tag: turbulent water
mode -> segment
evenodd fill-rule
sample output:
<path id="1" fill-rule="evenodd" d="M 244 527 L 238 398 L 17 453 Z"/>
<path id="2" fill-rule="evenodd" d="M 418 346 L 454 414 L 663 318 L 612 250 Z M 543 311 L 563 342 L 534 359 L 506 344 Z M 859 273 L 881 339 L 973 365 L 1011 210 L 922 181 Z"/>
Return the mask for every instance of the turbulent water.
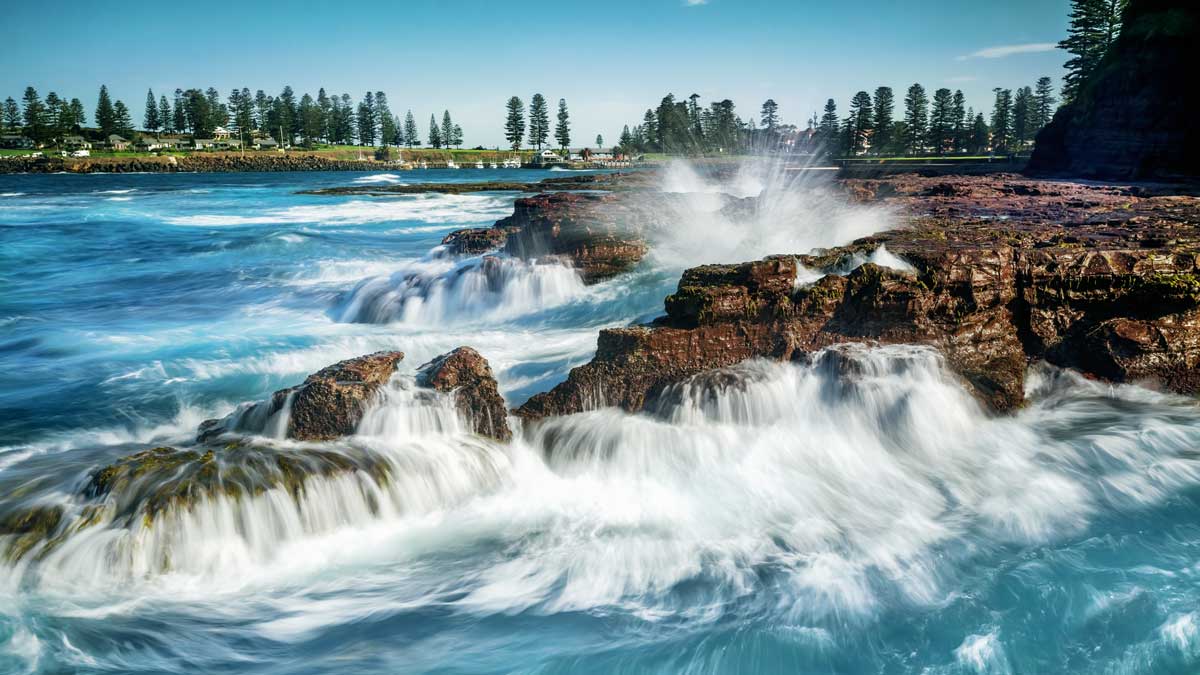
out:
<path id="1" fill-rule="evenodd" d="M 408 356 L 349 442 L 316 447 L 275 440 L 280 450 L 369 453 L 389 468 L 382 482 L 357 473 L 310 479 L 298 498 L 282 488 L 243 498 L 213 497 L 153 520 L 106 524 L 79 531 L 44 556 L 0 563 L 0 672 L 56 672 L 597 672 L 1187 673 L 1200 669 L 1200 414 L 1193 401 L 1133 387 L 1101 385 L 1042 365 L 1030 369 L 1028 407 L 1007 418 L 986 415 L 929 348 L 848 346 L 819 352 L 808 365 L 750 362 L 678 385 L 646 414 L 599 410 L 552 421 L 504 446 L 470 435 L 447 398 L 413 384 L 414 367 L 461 344 L 487 356 L 510 405 L 548 388 L 591 356 L 599 328 L 653 318 L 684 267 L 836 245 L 894 224 L 888 211 L 848 206 L 816 185 L 784 190 L 781 176 L 749 170 L 718 184 L 681 165 L 666 173 L 663 188 L 692 195 L 665 208 L 652 255 L 631 274 L 590 287 L 563 265 L 512 259 L 453 258 L 437 244 L 452 229 L 489 224 L 511 212 L 512 194 L 303 197 L 296 190 L 346 184 L 509 178 L 508 172 L 473 171 L 391 174 L 67 175 L 0 177 L 0 506 L 71 503 L 91 469 L 153 445 L 190 443 L 200 420 L 230 412 L 335 361 L 382 349 L 402 349 Z M 743 217 L 720 210 L 724 199 L 762 194 L 761 206 Z M 829 271 L 841 274 L 866 260 L 903 269 L 907 262 L 881 249 Z M 279 436 L 280 420 L 261 420 L 262 435 Z"/>

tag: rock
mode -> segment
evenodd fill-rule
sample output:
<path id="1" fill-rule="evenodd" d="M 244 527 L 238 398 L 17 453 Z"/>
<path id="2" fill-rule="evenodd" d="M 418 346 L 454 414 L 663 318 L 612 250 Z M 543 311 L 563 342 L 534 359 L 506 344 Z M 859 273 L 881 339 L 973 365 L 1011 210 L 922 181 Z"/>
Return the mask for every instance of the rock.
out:
<path id="1" fill-rule="evenodd" d="M 1130 0 L 1124 14 L 1121 34 L 1088 81 L 1083 83 L 1075 100 L 1059 108 L 1052 121 L 1039 133 L 1027 172 L 1120 180 L 1135 179 L 1166 179 L 1198 175 L 1196 157 L 1200 150 L 1200 134 L 1193 118 L 1200 101 L 1195 87 L 1180 85 L 1191 80 L 1195 70 L 1194 46 L 1200 38 L 1200 5 L 1176 0 Z"/>
<path id="2" fill-rule="evenodd" d="M 666 316 L 649 325 L 601 331 L 595 358 L 549 392 L 536 395 L 515 412 L 528 420 L 608 406 L 641 411 L 669 386 L 698 373 L 735 364 L 748 358 L 805 359 L 815 350 L 845 342 L 926 344 L 936 347 L 984 405 L 995 411 L 1007 411 L 1023 403 L 1024 375 L 1029 359 L 1042 359 L 1116 382 L 1151 380 L 1175 391 L 1194 393 L 1200 388 L 1200 269 L 1200 198 L 1133 195 L 1129 190 L 1001 178 L 944 181 L 909 176 L 883 193 L 921 212 L 904 227 L 814 255 L 777 256 L 736 265 L 709 265 L 684 271 L 676 292 L 665 300 Z M 866 262 L 844 276 L 829 273 L 814 284 L 796 288 L 797 260 L 808 269 L 836 270 L 882 245 L 912 265 L 916 272 L 901 272 Z M 1007 218 L 998 227 L 995 213 Z"/>
<path id="3" fill-rule="evenodd" d="M 511 432 L 507 423 L 507 410 L 488 362 L 476 351 L 469 347 L 460 347 L 425 364 L 418 370 L 417 381 L 418 385 L 453 394 L 458 412 L 471 426 L 475 433 L 504 442 L 511 440 Z"/>
<path id="4" fill-rule="evenodd" d="M 200 427 L 199 442 L 206 442 L 226 432 L 243 430 L 262 431 L 262 424 L 291 404 L 285 436 L 294 440 L 312 441 L 330 440 L 353 434 L 362 418 L 365 407 L 392 376 L 404 355 L 397 351 L 382 351 L 376 353 L 343 361 L 325 368 L 309 376 L 301 385 L 277 391 L 266 401 L 221 420 L 207 420 Z"/>
<path id="5" fill-rule="evenodd" d="M 493 228 L 460 230 L 450 234 L 443 241 L 453 253 L 474 254 L 490 251 L 496 242 L 504 241 L 503 251 L 519 258 L 558 258 L 576 268 L 586 283 L 595 283 L 629 270 L 640 261 L 648 250 L 644 234 L 652 214 L 646 201 L 617 194 L 587 194 L 558 192 L 517 199 L 513 215 L 498 221 Z"/>

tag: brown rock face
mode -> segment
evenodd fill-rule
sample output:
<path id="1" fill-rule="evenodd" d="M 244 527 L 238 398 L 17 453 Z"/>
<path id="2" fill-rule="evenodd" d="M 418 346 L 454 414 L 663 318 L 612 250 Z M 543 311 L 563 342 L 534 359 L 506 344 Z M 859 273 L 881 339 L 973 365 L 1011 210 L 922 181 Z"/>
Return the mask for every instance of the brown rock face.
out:
<path id="1" fill-rule="evenodd" d="M 417 384 L 442 392 L 453 393 L 457 409 L 462 417 L 469 421 L 475 433 L 505 442 L 511 439 L 511 432 L 507 423 L 507 411 L 488 362 L 476 351 L 469 347 L 460 347 L 431 361 L 420 368 L 417 377 Z"/>
<path id="2" fill-rule="evenodd" d="M 362 418 L 365 407 L 394 373 L 404 354 L 397 351 L 384 351 L 336 363 L 312 374 L 300 385 L 275 392 L 269 400 L 258 404 L 244 413 L 237 413 L 224 420 L 208 420 L 201 425 L 199 440 L 203 442 L 225 432 L 243 430 L 240 426 L 248 422 L 260 424 L 283 409 L 291 398 L 291 410 L 286 432 L 288 438 L 309 441 L 330 440 L 353 434 Z"/>
<path id="3" fill-rule="evenodd" d="M 650 213 L 643 200 L 626 198 L 617 194 L 587 194 L 558 192 L 516 199 L 513 215 L 498 221 L 493 228 L 471 229 L 453 232 L 442 241 L 453 254 L 477 254 L 502 248 L 507 254 L 524 258 L 556 257 L 573 264 L 586 283 L 594 283 L 629 270 L 641 260 L 647 250 L 644 234 Z"/>
<path id="4" fill-rule="evenodd" d="M 1025 367 L 1030 359 L 1042 359 L 1114 381 L 1151 380 L 1180 392 L 1200 391 L 1200 268 L 1200 200 L 1188 197 L 1138 197 L 1128 190 L 1027 181 L 1005 186 L 1006 179 L 928 180 L 910 177 L 882 192 L 890 196 L 928 190 L 946 200 L 937 205 L 918 198 L 922 213 L 905 228 L 869 237 L 819 255 L 778 256 L 736 265 L 709 265 L 685 271 L 676 292 L 665 300 L 666 316 L 649 325 L 601 331 L 594 361 L 573 370 L 565 383 L 532 398 L 516 412 L 531 419 L 614 405 L 633 411 L 643 408 L 668 386 L 692 375 L 754 357 L 806 359 L 811 351 L 844 342 L 928 344 L 941 350 L 949 365 L 990 409 L 1003 411 L 1022 404 Z M 828 274 L 813 284 L 796 289 L 797 263 L 811 269 L 830 269 L 883 245 L 917 270 L 905 273 L 866 262 L 845 276 Z"/>
<path id="5" fill-rule="evenodd" d="M 1195 80 L 1195 46 L 1200 38 L 1200 7 L 1192 0 L 1129 0 L 1119 38 L 1088 81 L 1083 84 L 1076 99 L 1059 110 L 1050 124 L 1039 133 L 1028 172 L 1121 180 L 1199 176 L 1196 159 L 1200 144 L 1194 113 L 1200 101 L 1194 86 L 1185 85 Z"/>

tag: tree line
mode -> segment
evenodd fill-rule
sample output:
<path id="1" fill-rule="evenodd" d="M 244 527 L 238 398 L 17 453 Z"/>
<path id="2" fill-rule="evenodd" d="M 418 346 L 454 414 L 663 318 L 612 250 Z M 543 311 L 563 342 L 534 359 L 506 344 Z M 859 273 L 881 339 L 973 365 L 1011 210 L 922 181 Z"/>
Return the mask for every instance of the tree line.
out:
<path id="1" fill-rule="evenodd" d="M 279 143 L 403 146 L 415 147 L 421 144 L 420 134 L 411 109 L 402 120 L 391 112 L 385 92 L 367 92 L 356 104 L 347 93 L 329 96 L 322 87 L 315 98 L 307 93 L 297 97 L 291 86 L 285 86 L 277 97 L 260 90 L 252 94 L 248 88 L 234 88 L 224 99 L 215 88 L 176 89 L 171 97 L 147 92 L 142 130 L 151 134 L 186 134 L 196 138 L 210 138 L 218 127 L 227 129 L 233 135 L 247 141 L 259 136 L 269 136 Z M 82 133 L 88 123 L 84 107 L 79 98 L 66 99 L 51 91 L 43 101 L 34 87 L 27 87 L 20 105 L 10 96 L 0 105 L 0 123 L 5 133 L 23 134 L 40 144 L 60 142 L 65 135 Z M 94 114 L 95 127 L 103 139 L 114 133 L 131 139 L 136 130 L 128 108 L 121 100 L 113 101 L 105 85 L 100 87 Z M 440 123 L 431 114 L 428 141 L 433 148 L 462 146 L 463 131 L 446 110 Z"/>

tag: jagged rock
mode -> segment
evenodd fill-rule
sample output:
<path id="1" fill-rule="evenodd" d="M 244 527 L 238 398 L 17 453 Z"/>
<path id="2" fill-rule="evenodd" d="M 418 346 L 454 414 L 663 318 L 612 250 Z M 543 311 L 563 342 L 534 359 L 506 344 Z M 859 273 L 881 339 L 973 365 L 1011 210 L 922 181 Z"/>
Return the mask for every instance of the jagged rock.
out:
<path id="1" fill-rule="evenodd" d="M 565 383 L 532 398 L 516 412 L 529 420 L 615 404 L 633 412 L 644 407 L 670 385 L 692 375 L 754 357 L 801 360 L 817 349 L 844 342 L 929 344 L 943 351 L 949 365 L 990 409 L 1002 411 L 1022 404 L 1024 372 L 1029 359 L 1042 359 L 1114 381 L 1150 380 L 1177 391 L 1195 392 L 1200 384 L 1200 280 L 1196 261 L 1200 250 L 1200 200 L 1192 197 L 1138 197 L 1128 190 L 1026 181 L 1020 185 L 1004 185 L 1004 179 L 973 179 L 970 190 L 946 189 L 944 180 L 907 177 L 891 195 L 914 191 L 941 195 L 945 202 L 933 207 L 917 199 L 926 215 L 916 217 L 908 226 L 813 255 L 778 256 L 738 265 L 709 265 L 685 271 L 676 292 L 665 301 L 666 316 L 649 325 L 601 331 L 594 361 L 573 370 Z M 912 265 L 916 272 L 900 272 L 866 262 L 845 276 L 828 274 L 812 285 L 796 287 L 797 261 L 809 269 L 831 269 L 882 245 Z M 1004 211 L 1007 219 L 999 227 L 991 214 Z M 959 216 L 973 204 L 978 212 L 972 217 Z"/>
<path id="2" fill-rule="evenodd" d="M 499 391 L 491 369 L 486 359 L 471 347 L 460 347 L 425 364 L 418 370 L 417 383 L 422 386 L 453 394 L 459 414 L 470 423 L 475 433 L 505 442 L 511 439 L 511 432 L 507 423 L 507 409 Z"/>
<path id="3" fill-rule="evenodd" d="M 469 228 L 454 231 L 444 237 L 441 243 L 450 254 L 472 256 L 496 251 L 504 247 L 510 234 L 518 228 L 492 227 L 486 228 Z"/>
<path id="4" fill-rule="evenodd" d="M 1195 87 L 1184 84 L 1193 80 L 1195 69 L 1194 47 L 1200 39 L 1200 7 L 1192 0 L 1130 0 L 1124 14 L 1120 36 L 1090 78 L 1082 84 L 1075 100 L 1058 109 L 1051 123 L 1038 134 L 1035 150 L 1027 168 L 1028 172 L 1111 179 L 1157 179 L 1199 175 L 1195 158 L 1200 150 L 1200 135 L 1193 116 L 1200 100 Z"/>
<path id="5" fill-rule="evenodd" d="M 201 425 L 199 440 L 205 442 L 227 431 L 238 431 L 237 424 L 243 420 L 262 421 L 283 410 L 290 398 L 290 411 L 286 432 L 288 438 L 309 441 L 330 440 L 353 434 L 361 420 L 365 407 L 394 373 L 404 353 L 396 351 L 382 351 L 376 353 L 343 361 L 325 368 L 309 376 L 301 385 L 277 391 L 266 401 L 256 405 L 262 407 L 233 415 L 223 420 L 207 420 Z"/>

